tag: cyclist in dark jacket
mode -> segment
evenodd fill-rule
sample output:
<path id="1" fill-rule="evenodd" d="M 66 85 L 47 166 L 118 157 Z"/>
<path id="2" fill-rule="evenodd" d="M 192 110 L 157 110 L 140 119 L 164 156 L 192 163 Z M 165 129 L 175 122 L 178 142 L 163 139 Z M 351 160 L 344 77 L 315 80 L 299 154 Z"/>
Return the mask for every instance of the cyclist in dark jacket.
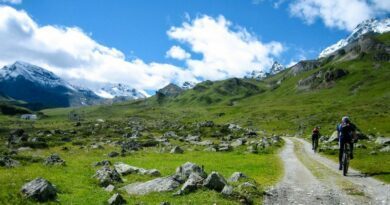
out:
<path id="1" fill-rule="evenodd" d="M 353 159 L 353 141 L 355 140 L 356 136 L 356 126 L 350 121 L 349 117 L 346 116 L 342 118 L 342 122 L 341 123 L 337 125 L 337 129 L 339 141 L 339 170 L 342 170 L 342 159 L 344 148 L 345 143 L 349 143 L 350 145 L 350 149 L 351 153 L 350 154 L 350 158 Z"/>
<path id="2" fill-rule="evenodd" d="M 314 128 L 312 132 L 312 148 L 315 152 L 315 148 L 319 147 L 318 146 L 318 142 L 320 135 L 319 128 L 318 126 Z"/>

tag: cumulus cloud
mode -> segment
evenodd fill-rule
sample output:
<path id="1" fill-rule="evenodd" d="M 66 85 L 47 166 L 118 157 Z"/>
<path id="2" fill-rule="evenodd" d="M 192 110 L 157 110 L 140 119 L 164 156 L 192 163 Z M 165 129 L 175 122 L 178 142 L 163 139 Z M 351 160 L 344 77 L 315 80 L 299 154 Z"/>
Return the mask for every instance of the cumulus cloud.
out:
<path id="1" fill-rule="evenodd" d="M 273 61 L 273 57 L 279 55 L 283 50 L 283 46 L 277 42 L 263 43 L 243 28 L 234 25 L 222 16 L 215 18 L 208 16 L 203 16 L 187 21 L 180 26 L 170 28 L 167 33 L 170 38 L 178 41 L 178 43 L 188 44 L 191 53 L 199 54 L 200 59 L 193 57 L 180 46 L 172 46 L 167 53 L 167 57 L 183 60 L 185 66 L 181 67 L 167 63 L 153 62 L 146 62 L 141 59 L 126 60 L 126 56 L 119 50 L 98 43 L 81 29 L 76 27 L 64 27 L 48 25 L 43 26 L 39 25 L 23 10 L 17 10 L 8 6 L 0 6 L 0 65 L 10 64 L 18 60 L 25 61 L 48 69 L 71 82 L 93 88 L 105 83 L 122 83 L 130 85 L 137 89 L 144 90 L 156 90 L 172 82 L 181 84 L 187 81 L 212 80 L 243 76 L 248 71 L 270 67 Z"/>
<path id="2" fill-rule="evenodd" d="M 135 59 L 131 61 L 126 61 L 123 53 L 117 49 L 104 46 L 95 41 L 88 35 L 83 32 L 80 28 L 74 27 L 70 28 L 54 26 L 38 26 L 25 11 L 19 11 L 7 6 L 0 6 L 0 62 L 2 65 L 12 63 L 17 60 L 26 61 L 47 68 L 61 76 L 76 82 L 81 82 L 86 85 L 98 82 L 104 83 L 109 82 L 124 83 L 129 84 L 138 89 L 148 89 L 152 90 L 160 88 L 172 81 L 182 83 L 185 79 L 194 80 L 194 77 L 188 72 L 179 67 L 173 65 L 154 62 L 147 63 L 140 59 Z"/>
<path id="3" fill-rule="evenodd" d="M 22 2 L 22 0 L 0 0 L 0 3 L 4 3 L 17 4 L 21 4 Z"/>
<path id="4" fill-rule="evenodd" d="M 390 12 L 390 1 L 386 0 L 316 0 L 296 0 L 291 3 L 289 7 L 290 13 L 294 16 L 304 19 L 306 23 L 310 24 L 314 23 L 317 19 L 321 19 L 327 27 L 335 28 L 352 31 L 356 26 L 356 25 L 365 20 L 379 16 Z"/>
<path id="5" fill-rule="evenodd" d="M 200 54 L 203 58 L 199 59 L 186 59 L 186 63 L 189 69 L 196 77 L 204 79 L 217 80 L 232 77 L 241 77 L 253 70 L 262 70 L 270 67 L 273 62 L 273 57 L 278 56 L 283 50 L 282 44 L 278 42 L 272 42 L 264 43 L 259 40 L 252 34 L 243 28 L 237 26 L 233 26 L 231 22 L 227 20 L 222 16 L 215 18 L 206 15 L 196 18 L 189 22 L 185 22 L 179 27 L 172 27 L 167 33 L 170 38 L 190 46 L 192 52 Z"/>
<path id="6" fill-rule="evenodd" d="M 179 46 L 173 46 L 167 51 L 166 56 L 167 57 L 169 57 L 175 59 L 182 60 L 187 59 L 191 57 L 191 55 L 184 50 L 184 49 Z"/>

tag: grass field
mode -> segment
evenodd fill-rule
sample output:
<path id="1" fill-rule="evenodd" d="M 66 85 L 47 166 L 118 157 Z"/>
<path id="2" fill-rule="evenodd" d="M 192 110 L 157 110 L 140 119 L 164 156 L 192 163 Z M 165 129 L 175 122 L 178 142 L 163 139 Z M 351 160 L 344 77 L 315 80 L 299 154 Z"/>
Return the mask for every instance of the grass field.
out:
<path id="1" fill-rule="evenodd" d="M 33 202 L 22 199 L 19 190 L 23 184 L 37 177 L 44 177 L 56 185 L 60 192 L 58 199 L 61 204 L 103 204 L 112 194 L 105 191 L 99 187 L 96 180 L 92 177 L 98 168 L 91 165 L 108 157 L 104 155 L 114 148 L 108 146 L 105 150 L 94 150 L 80 149 L 76 146 L 68 145 L 71 149 L 65 152 L 58 147 L 42 150 L 26 151 L 19 157 L 29 159 L 34 158 L 37 162 L 33 163 L 26 161 L 22 161 L 26 165 L 19 167 L 10 169 L 0 168 L 0 184 L 2 184 L 0 191 L 0 204 L 33 204 Z M 262 188 L 273 184 L 278 181 L 282 173 L 282 166 L 276 154 L 248 154 L 241 151 L 237 151 L 226 153 L 218 153 L 198 151 L 190 151 L 180 155 L 176 155 L 168 153 L 159 153 L 158 148 L 151 148 L 144 151 L 135 153 L 130 156 L 109 159 L 113 162 L 124 162 L 136 166 L 150 169 L 153 168 L 159 169 L 163 176 L 167 176 L 173 174 L 178 166 L 188 161 L 196 163 L 200 165 L 204 165 L 206 172 L 217 171 L 224 175 L 227 179 L 234 171 L 241 171 L 258 182 Z M 168 201 L 172 204 L 209 204 L 213 203 L 222 204 L 239 204 L 236 201 L 223 198 L 219 193 L 207 190 L 198 190 L 197 192 L 184 196 L 174 197 L 172 192 L 152 194 L 144 196 L 130 196 L 125 193 L 123 195 L 130 204 L 158 204 L 163 201 Z M 67 166 L 46 166 L 39 160 L 44 158 L 52 153 L 58 153 L 66 162 Z M 120 187 L 132 182 L 149 180 L 151 177 L 133 174 L 124 177 L 125 182 L 118 185 Z"/>

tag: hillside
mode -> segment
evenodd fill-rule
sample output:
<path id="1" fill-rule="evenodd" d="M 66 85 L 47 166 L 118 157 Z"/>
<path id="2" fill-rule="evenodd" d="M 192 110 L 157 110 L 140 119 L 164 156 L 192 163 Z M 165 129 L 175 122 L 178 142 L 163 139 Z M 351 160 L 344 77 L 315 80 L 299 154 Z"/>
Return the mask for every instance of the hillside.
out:
<path id="1" fill-rule="evenodd" d="M 318 125 L 322 127 L 325 132 L 331 133 L 336 123 L 340 120 L 341 116 L 348 115 L 366 132 L 378 135 L 390 135 L 390 130 L 388 126 L 390 119 L 388 114 L 390 97 L 389 86 L 390 72 L 389 53 L 388 55 L 390 32 L 382 35 L 367 35 L 338 53 L 338 54 L 316 60 L 303 61 L 280 73 L 260 81 L 249 79 L 239 79 L 235 78 L 216 82 L 206 81 L 196 85 L 193 89 L 185 91 L 179 95 L 165 99 L 162 103 L 158 104 L 155 96 L 147 100 L 128 104 L 131 109 L 143 108 L 151 106 L 155 109 L 167 109 L 173 112 L 184 109 L 188 112 L 192 112 L 202 120 L 214 120 L 220 122 L 235 122 L 271 132 L 280 133 L 308 133 L 312 127 Z M 127 106 L 121 104 L 108 109 L 122 109 Z M 192 114 L 187 118 L 193 118 Z"/>

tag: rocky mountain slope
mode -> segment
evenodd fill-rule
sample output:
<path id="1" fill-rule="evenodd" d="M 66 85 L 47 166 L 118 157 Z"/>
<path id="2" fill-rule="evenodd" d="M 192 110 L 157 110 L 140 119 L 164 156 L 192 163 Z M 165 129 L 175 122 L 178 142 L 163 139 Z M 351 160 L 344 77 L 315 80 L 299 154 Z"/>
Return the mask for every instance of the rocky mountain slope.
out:
<path id="1" fill-rule="evenodd" d="M 42 68 L 28 63 L 18 61 L 11 65 L 3 67 L 0 71 L 0 92 L 16 100 L 20 100 L 30 104 L 36 109 L 39 109 L 49 107 L 64 107 L 75 106 L 92 105 L 101 102 L 101 98 L 90 90 L 76 87 L 68 83 L 53 73 Z"/>
<path id="2" fill-rule="evenodd" d="M 371 19 L 364 21 L 358 25 L 357 26 L 352 32 L 351 34 L 344 39 L 342 39 L 336 43 L 328 47 L 321 52 L 319 56 L 320 58 L 325 57 L 327 57 L 340 49 L 353 42 L 357 40 L 362 36 L 369 33 L 377 33 L 381 34 L 390 31 L 390 18 L 386 18 L 381 20 Z"/>

